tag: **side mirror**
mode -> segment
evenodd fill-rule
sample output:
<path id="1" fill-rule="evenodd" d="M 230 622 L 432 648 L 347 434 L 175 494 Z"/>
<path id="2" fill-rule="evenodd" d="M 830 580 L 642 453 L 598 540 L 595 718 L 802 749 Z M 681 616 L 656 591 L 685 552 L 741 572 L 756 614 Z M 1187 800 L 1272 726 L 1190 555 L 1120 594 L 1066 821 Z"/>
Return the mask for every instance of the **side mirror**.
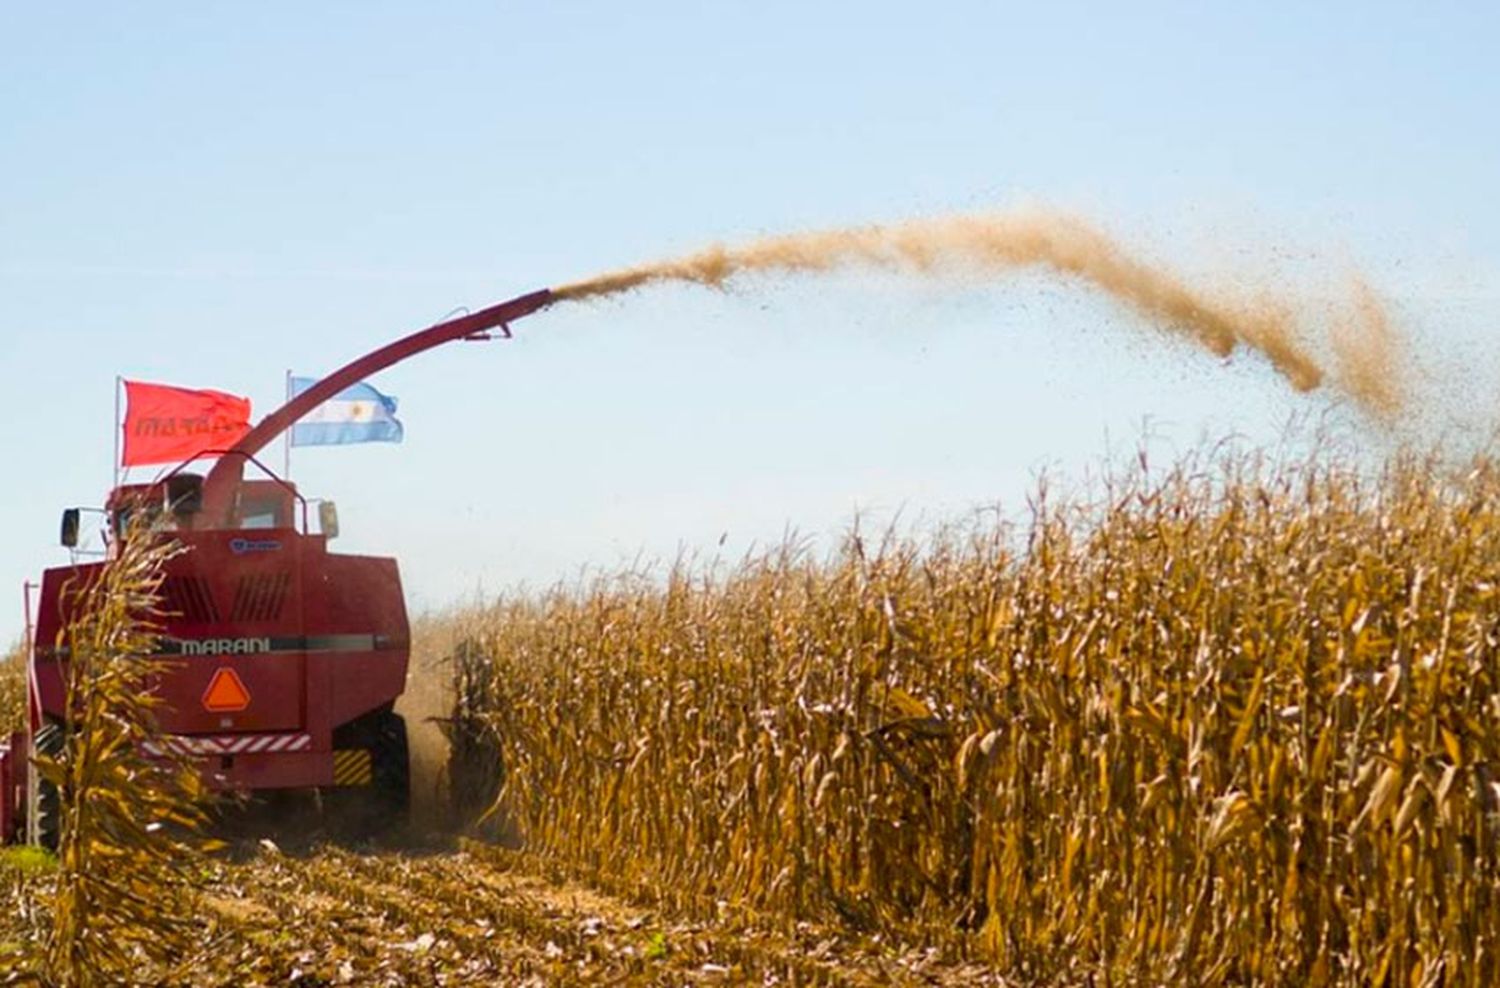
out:
<path id="1" fill-rule="evenodd" d="M 70 508 L 64 511 L 62 516 L 60 534 L 60 542 L 63 547 L 74 548 L 78 545 L 80 526 L 80 509 Z"/>
<path id="2" fill-rule="evenodd" d="M 321 533 L 328 539 L 335 539 L 339 533 L 339 525 L 336 504 L 332 501 L 324 500 L 319 502 L 318 509 L 319 524 Z"/>
<path id="3" fill-rule="evenodd" d="M 196 474 L 183 473 L 173 475 L 167 479 L 166 488 L 167 507 L 175 515 L 182 517 L 196 514 L 202 509 L 203 476 Z"/>

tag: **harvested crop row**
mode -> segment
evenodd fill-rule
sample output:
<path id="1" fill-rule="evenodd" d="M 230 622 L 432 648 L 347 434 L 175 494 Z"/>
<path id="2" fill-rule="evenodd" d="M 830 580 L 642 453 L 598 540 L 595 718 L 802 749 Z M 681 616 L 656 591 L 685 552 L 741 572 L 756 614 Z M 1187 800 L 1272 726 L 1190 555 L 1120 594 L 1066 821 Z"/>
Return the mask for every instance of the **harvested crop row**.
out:
<path id="1" fill-rule="evenodd" d="M 718 575 L 679 568 L 665 582 L 627 576 L 495 606 L 460 657 L 455 786 L 466 766 L 504 766 L 503 813 L 529 849 L 594 881 L 694 914 L 734 911 L 814 920 L 977 951 L 1004 973 L 1027 979 L 1306 983 L 1496 983 L 1500 942 L 1500 690 L 1500 467 L 1484 458 L 1457 475 L 1405 458 L 1373 477 L 1325 459 L 1281 465 L 1221 452 L 1108 480 L 1098 498 L 1060 503 L 1039 495 L 1026 526 L 980 525 L 923 543 L 851 537 L 835 558 L 818 562 L 789 546 Z"/>
<path id="2" fill-rule="evenodd" d="M 806 925 L 792 936 L 741 924 L 680 922 L 527 869 L 538 862 L 487 846 L 470 845 L 464 850 L 430 847 L 413 854 L 357 854 L 328 847 L 283 853 L 271 847 L 204 864 L 191 920 L 198 935 L 195 949 L 170 971 L 144 964 L 135 972 L 140 983 L 216 988 L 231 986 L 381 986 L 637 984 L 642 985 L 789 984 L 843 986 L 904 985 L 996 986 L 1001 982 L 970 965 L 954 964 L 921 952 L 896 953 L 885 946 Z M 0 901 L 9 907 L 0 920 L 0 935 L 17 940 L 35 936 L 44 924 L 24 917 L 48 897 L 56 872 L 21 875 L 12 861 L 0 859 Z M 0 952 L 0 984 L 13 974 Z"/>

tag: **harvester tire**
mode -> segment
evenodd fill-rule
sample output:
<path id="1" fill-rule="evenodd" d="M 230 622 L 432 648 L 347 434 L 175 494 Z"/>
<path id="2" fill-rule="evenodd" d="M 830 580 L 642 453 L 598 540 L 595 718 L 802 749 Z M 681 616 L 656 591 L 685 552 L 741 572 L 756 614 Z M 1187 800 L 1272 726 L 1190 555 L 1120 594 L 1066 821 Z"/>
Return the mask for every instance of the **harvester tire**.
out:
<path id="1" fill-rule="evenodd" d="M 37 785 L 37 832 L 34 842 L 51 852 L 56 853 L 60 842 L 61 828 L 61 795 L 57 786 L 41 777 L 40 773 L 33 769 L 32 773 Z M 33 742 L 35 753 L 55 759 L 63 753 L 65 738 L 61 723 L 49 719 L 44 722 L 35 735 Z"/>
<path id="2" fill-rule="evenodd" d="M 363 749 L 370 753 L 370 776 L 368 785 L 334 787 L 324 795 L 332 831 L 344 840 L 365 841 L 400 833 L 408 822 L 410 799 L 409 756 L 405 721 L 401 716 L 388 709 L 369 714 L 335 731 L 334 742 L 336 750 Z"/>
<path id="3" fill-rule="evenodd" d="M 407 733 L 404 717 L 393 712 L 384 712 L 375 723 L 372 741 L 372 782 L 374 801 L 385 818 L 384 825 L 393 828 L 403 827 L 408 821 L 410 805 L 410 763 Z"/>

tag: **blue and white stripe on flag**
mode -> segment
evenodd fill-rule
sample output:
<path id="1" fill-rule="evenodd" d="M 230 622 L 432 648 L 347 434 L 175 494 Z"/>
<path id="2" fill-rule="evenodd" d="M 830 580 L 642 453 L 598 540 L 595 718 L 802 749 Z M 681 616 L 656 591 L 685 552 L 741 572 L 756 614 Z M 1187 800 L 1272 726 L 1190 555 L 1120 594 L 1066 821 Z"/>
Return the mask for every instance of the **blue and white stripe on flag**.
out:
<path id="1" fill-rule="evenodd" d="M 358 382 L 308 413 L 292 427 L 291 446 L 307 446 L 375 442 L 402 442 L 403 425 L 396 417 L 397 399 L 383 394 L 367 384 Z M 317 378 L 291 377 L 291 392 L 294 397 L 317 384 Z"/>

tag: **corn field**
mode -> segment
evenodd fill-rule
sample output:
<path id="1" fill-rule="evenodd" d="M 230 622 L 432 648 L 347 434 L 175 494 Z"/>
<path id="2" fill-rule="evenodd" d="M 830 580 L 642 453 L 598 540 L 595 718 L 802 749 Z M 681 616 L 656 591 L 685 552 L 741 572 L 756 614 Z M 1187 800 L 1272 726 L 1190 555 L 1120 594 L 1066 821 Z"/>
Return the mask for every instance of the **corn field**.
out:
<path id="1" fill-rule="evenodd" d="M 0 657 L 0 735 L 8 734 L 12 731 L 24 730 L 27 724 L 26 705 L 26 672 L 24 650 L 20 644 Z"/>
<path id="2" fill-rule="evenodd" d="M 1500 462 L 1482 456 L 1462 468 L 1409 456 L 1371 472 L 1324 454 L 1289 463 L 1215 449 L 1157 469 L 1144 459 L 1077 495 L 1038 489 L 1018 521 L 994 512 L 929 536 L 853 533 L 826 559 L 796 541 L 729 566 L 684 564 L 456 611 L 418 623 L 420 642 L 455 659 L 446 776 L 453 798 L 487 840 L 438 841 L 415 850 L 280 847 L 263 840 L 205 859 L 191 778 L 134 786 L 153 769 L 131 754 L 151 724 L 142 628 L 125 618 L 151 609 L 153 559 L 132 555 L 91 617 L 68 632 L 90 675 L 72 684 L 86 716 L 47 773 L 64 790 L 67 824 L 57 863 L 0 857 L 0 983 L 221 985 L 330 984 L 1265 984 L 1492 985 L 1500 924 L 1500 687 Z M 448 697 L 447 683 L 431 680 L 429 702 Z M 432 677 L 436 651 L 413 666 Z"/>
<path id="3" fill-rule="evenodd" d="M 1500 463 L 1481 457 L 1460 470 L 1408 456 L 1372 473 L 1321 455 L 1290 463 L 1221 450 L 1190 456 L 1163 472 L 1142 458 L 1085 493 L 1059 498 L 1040 486 L 1023 521 L 983 520 L 925 538 L 853 534 L 826 560 L 790 544 L 725 569 L 679 565 L 662 580 L 629 574 L 488 607 L 459 657 L 454 782 L 491 775 L 505 827 L 533 853 L 596 885 L 688 915 L 808 921 L 956 950 L 1022 982 L 1484 985 L 1500 983 L 1500 659 Z"/>

